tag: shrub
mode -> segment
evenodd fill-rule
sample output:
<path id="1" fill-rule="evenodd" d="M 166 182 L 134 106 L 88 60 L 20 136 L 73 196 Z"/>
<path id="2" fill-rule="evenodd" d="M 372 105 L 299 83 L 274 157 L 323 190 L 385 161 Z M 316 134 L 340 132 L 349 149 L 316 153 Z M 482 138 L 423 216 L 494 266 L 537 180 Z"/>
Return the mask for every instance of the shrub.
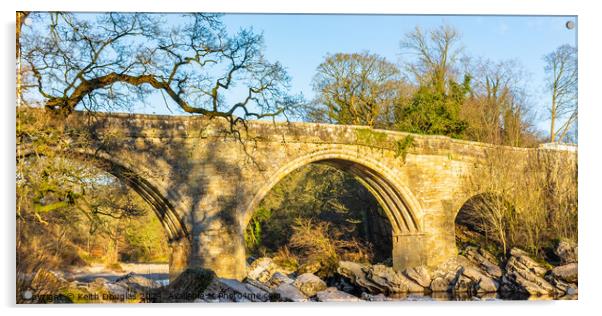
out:
<path id="1" fill-rule="evenodd" d="M 460 211 L 457 221 L 481 232 L 487 240 L 496 243 L 504 255 L 512 247 L 520 247 L 542 259 L 546 250 L 554 246 L 556 240 L 566 239 L 576 243 L 577 239 L 577 163 L 573 156 L 559 157 L 559 153 L 551 153 L 544 151 L 531 152 L 527 157 L 514 155 L 511 151 L 501 149 L 490 152 L 482 165 L 474 169 L 467 179 L 465 187 L 468 191 L 483 193 L 471 199 Z"/>
<path id="2" fill-rule="evenodd" d="M 299 260 L 296 255 L 291 252 L 287 246 L 285 246 L 278 249 L 278 251 L 274 254 L 273 261 L 274 263 L 288 271 L 296 271 L 299 267 Z"/>
<path id="3" fill-rule="evenodd" d="M 341 238 L 342 233 L 338 229 L 330 227 L 330 223 L 326 222 L 315 222 L 310 219 L 297 219 L 292 227 L 293 233 L 289 245 L 294 249 L 298 250 L 302 261 L 308 264 L 314 264 L 319 263 L 321 269 L 316 273 L 322 277 L 328 277 L 333 275 L 340 260 L 348 260 L 356 262 L 370 262 L 372 255 L 368 247 L 355 239 L 347 240 Z"/>

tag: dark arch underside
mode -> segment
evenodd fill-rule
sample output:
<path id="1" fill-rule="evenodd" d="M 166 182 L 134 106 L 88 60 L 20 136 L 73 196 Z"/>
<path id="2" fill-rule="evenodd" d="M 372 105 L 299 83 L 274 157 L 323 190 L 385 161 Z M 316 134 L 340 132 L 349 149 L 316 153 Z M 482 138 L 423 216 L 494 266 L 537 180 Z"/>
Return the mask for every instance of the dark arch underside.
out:
<path id="1" fill-rule="evenodd" d="M 73 158 L 88 163 L 110 174 L 123 181 L 146 201 L 150 205 L 162 224 L 167 233 L 169 242 L 184 240 L 189 240 L 189 233 L 185 226 L 177 215 L 175 208 L 159 191 L 156 187 L 152 185 L 149 181 L 141 177 L 134 171 L 124 166 L 109 159 L 93 154 L 75 151 L 70 151 L 63 154 L 66 158 Z M 34 154 L 31 150 L 17 148 L 17 159 L 26 159 Z"/>
<path id="2" fill-rule="evenodd" d="M 171 203 L 147 180 L 139 176 L 132 170 L 121 165 L 106 159 L 84 154 L 76 154 L 82 155 L 89 160 L 91 159 L 95 161 L 94 165 L 123 181 L 141 196 L 146 202 L 150 204 L 167 232 L 168 236 L 170 242 L 177 241 L 183 239 L 188 239 L 189 233 L 178 217 L 175 209 Z"/>
<path id="3" fill-rule="evenodd" d="M 350 172 L 363 185 L 372 193 L 383 209 L 390 220 L 394 235 L 405 233 L 414 233 L 419 231 L 416 219 L 404 201 L 401 193 L 396 190 L 393 184 L 388 181 L 381 175 L 366 166 L 351 161 L 340 159 L 325 159 L 316 161 L 313 163 L 322 163 L 344 171 Z"/>

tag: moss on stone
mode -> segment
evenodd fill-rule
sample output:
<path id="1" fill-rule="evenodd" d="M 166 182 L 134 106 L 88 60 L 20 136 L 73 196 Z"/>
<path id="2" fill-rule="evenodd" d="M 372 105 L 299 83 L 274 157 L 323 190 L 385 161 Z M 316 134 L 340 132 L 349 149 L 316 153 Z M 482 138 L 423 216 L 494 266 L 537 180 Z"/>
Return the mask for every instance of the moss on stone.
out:
<path id="1" fill-rule="evenodd" d="M 410 148 L 415 146 L 414 142 L 414 138 L 412 135 L 408 135 L 402 139 L 395 142 L 396 145 L 395 150 L 395 157 L 397 157 L 401 156 L 403 160 L 404 164 L 405 163 L 408 152 Z"/>
<path id="2" fill-rule="evenodd" d="M 355 135 L 358 143 L 359 143 L 371 146 L 378 147 L 386 146 L 387 140 L 387 134 L 384 132 L 377 131 L 367 128 L 362 129 L 355 129 Z"/>

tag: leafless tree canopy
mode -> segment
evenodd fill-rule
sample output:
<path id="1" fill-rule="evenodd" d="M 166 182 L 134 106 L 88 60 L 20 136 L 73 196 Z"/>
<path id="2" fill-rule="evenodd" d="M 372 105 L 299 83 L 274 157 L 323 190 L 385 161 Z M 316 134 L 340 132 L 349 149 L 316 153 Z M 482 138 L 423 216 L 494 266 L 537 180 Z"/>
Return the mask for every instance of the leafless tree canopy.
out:
<path id="1" fill-rule="evenodd" d="M 467 133 L 470 138 L 475 140 L 497 144 L 507 144 L 515 146 L 529 146 L 536 142 L 532 121 L 532 106 L 529 93 L 526 88 L 529 74 L 524 71 L 524 67 L 515 59 L 496 61 L 484 58 L 467 61 L 468 70 L 472 75 L 471 96 L 463 106 L 463 115 L 470 123 Z"/>
<path id="2" fill-rule="evenodd" d="M 417 61 L 405 64 L 408 72 L 414 75 L 419 84 L 425 86 L 431 86 L 435 91 L 442 92 L 446 92 L 446 85 L 450 79 L 455 79 L 455 72 L 454 65 L 458 60 L 461 49 L 459 46 L 460 34 L 456 29 L 449 25 L 443 25 L 435 29 L 426 32 L 418 26 L 414 31 L 407 33 L 400 44 L 401 50 L 415 55 Z"/>
<path id="3" fill-rule="evenodd" d="M 551 95 L 551 101 L 548 107 L 550 122 L 550 142 L 559 141 L 563 140 L 577 119 L 577 49 L 569 45 L 563 45 L 543 58 L 546 64 L 545 69 L 547 76 L 547 87 Z"/>
<path id="4" fill-rule="evenodd" d="M 160 91 L 167 106 L 174 104 L 186 112 L 215 117 L 225 117 L 233 123 L 249 118 L 256 119 L 284 114 L 295 99 L 287 94 L 289 78 L 282 64 L 267 61 L 262 52 L 262 35 L 244 29 L 233 35 L 227 33 L 217 14 L 194 14 L 170 15 L 127 13 L 85 14 L 59 13 L 31 13 L 20 34 L 21 56 L 25 73 L 22 97 L 27 99 L 27 104 L 39 104 L 52 111 L 68 114 L 79 106 L 89 110 L 128 108 L 136 101 L 144 101 L 152 91 Z"/>
<path id="5" fill-rule="evenodd" d="M 367 52 L 349 54 L 340 53 L 327 56 L 324 62 L 319 65 L 313 81 L 313 86 L 317 96 L 315 102 L 321 106 L 314 108 L 311 114 L 324 117 L 317 120 L 325 120 L 342 124 L 349 124 L 375 126 L 380 125 L 378 121 L 386 121 L 387 112 L 390 111 L 404 84 L 400 80 L 400 72 L 396 65 L 389 62 L 384 58 Z"/>

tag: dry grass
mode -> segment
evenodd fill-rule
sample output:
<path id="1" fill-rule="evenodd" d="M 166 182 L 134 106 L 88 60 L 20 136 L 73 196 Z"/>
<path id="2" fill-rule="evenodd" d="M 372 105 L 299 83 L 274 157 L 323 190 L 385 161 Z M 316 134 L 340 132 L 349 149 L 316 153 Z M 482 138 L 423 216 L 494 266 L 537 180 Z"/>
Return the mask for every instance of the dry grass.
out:
<path id="1" fill-rule="evenodd" d="M 490 152 L 484 166 L 476 168 L 467 179 L 466 189 L 472 192 L 481 192 L 467 203 L 458 216 L 464 223 L 474 227 L 485 235 L 487 239 L 498 244 L 502 253 L 506 254 L 509 249 L 515 246 L 526 249 L 533 254 L 541 257 L 545 249 L 553 247 L 557 240 L 564 239 L 577 242 L 577 161 L 570 156 L 560 156 L 556 153 L 542 152 L 533 153 L 526 159 L 514 156 L 511 152 L 501 149 Z"/>
<path id="2" fill-rule="evenodd" d="M 278 251 L 274 254 L 273 259 L 274 263 L 283 268 L 290 271 L 296 271 L 299 267 L 299 260 L 297 256 L 291 252 L 287 246 L 285 246 L 278 249 Z"/>
<path id="3" fill-rule="evenodd" d="M 44 303 L 37 300 L 28 300 L 24 297 L 24 293 L 30 292 L 34 298 L 39 297 L 44 297 L 44 295 L 56 295 L 62 289 L 64 285 L 50 270 L 59 266 L 62 260 L 45 249 L 39 238 L 33 238 L 24 244 L 21 240 L 17 240 L 16 281 L 16 301 L 18 304 L 23 303 Z"/>
<path id="4" fill-rule="evenodd" d="M 348 260 L 356 262 L 369 262 L 372 257 L 369 247 L 354 239 L 346 240 L 341 238 L 342 233 L 335 228 L 331 227 L 329 222 L 316 222 L 310 219 L 297 219 L 292 227 L 293 233 L 289 243 L 290 247 L 299 251 L 300 255 L 301 261 L 307 264 L 319 264 L 320 268 L 317 274 L 323 277 L 331 276 L 335 271 L 340 260 Z"/>

